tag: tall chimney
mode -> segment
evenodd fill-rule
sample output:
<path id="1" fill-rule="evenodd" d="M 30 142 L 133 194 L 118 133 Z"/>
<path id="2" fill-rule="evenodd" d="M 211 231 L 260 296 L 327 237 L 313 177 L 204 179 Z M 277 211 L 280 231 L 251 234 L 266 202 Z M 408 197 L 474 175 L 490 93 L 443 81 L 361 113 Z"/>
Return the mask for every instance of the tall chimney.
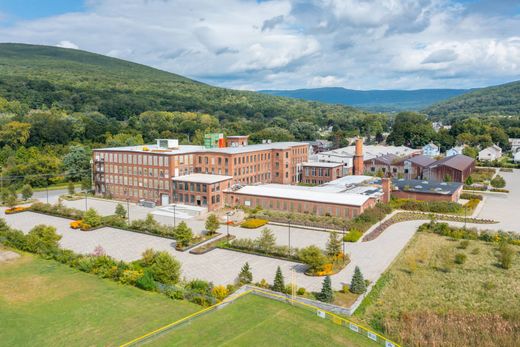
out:
<path id="1" fill-rule="evenodd" d="M 383 194 L 382 201 L 383 203 L 387 203 L 390 202 L 391 192 L 391 183 L 390 178 L 382 178 L 382 186 Z"/>
<path id="2" fill-rule="evenodd" d="M 363 149 L 363 142 L 362 138 L 357 138 L 355 142 L 355 154 L 353 160 L 353 167 L 354 175 L 363 175 L 364 171 Z"/>

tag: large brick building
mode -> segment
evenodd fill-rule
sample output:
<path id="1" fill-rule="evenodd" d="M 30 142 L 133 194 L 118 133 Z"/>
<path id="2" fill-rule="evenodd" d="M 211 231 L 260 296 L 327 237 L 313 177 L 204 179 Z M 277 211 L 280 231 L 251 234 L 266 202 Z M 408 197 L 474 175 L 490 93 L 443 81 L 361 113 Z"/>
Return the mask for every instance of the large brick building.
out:
<path id="1" fill-rule="evenodd" d="M 342 163 L 336 163 L 314 162 L 302 163 L 302 173 L 301 182 L 307 184 L 321 184 L 332 181 L 344 176 L 344 171 Z"/>
<path id="2" fill-rule="evenodd" d="M 245 185 L 264 183 L 297 184 L 301 178 L 301 165 L 308 160 L 308 144 L 297 142 L 268 143 L 242 146 L 239 142 L 230 147 L 207 148 L 203 146 L 178 145 L 178 140 L 158 140 L 156 145 L 135 146 L 97 149 L 93 151 L 93 179 L 96 194 L 107 195 L 136 202 L 141 200 L 150 201 L 163 205 L 175 202 L 172 187 L 172 178 L 196 173 L 231 176 L 230 185 L 238 184 Z"/>

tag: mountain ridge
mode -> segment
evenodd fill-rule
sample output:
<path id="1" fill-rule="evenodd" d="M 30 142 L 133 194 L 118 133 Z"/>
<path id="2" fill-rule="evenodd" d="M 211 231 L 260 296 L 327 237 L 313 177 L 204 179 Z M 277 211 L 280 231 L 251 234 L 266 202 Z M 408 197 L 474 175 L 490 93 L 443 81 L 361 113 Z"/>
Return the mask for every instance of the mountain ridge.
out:
<path id="1" fill-rule="evenodd" d="M 417 111 L 423 109 L 436 103 L 471 91 L 473 89 L 427 89 L 405 90 L 394 89 L 384 90 L 361 90 L 349 89 L 341 87 L 325 87 L 321 88 L 306 88 L 290 90 L 259 90 L 259 92 L 268 94 L 329 103 L 348 105 L 369 111 L 376 112 L 408 111 L 412 110 Z"/>

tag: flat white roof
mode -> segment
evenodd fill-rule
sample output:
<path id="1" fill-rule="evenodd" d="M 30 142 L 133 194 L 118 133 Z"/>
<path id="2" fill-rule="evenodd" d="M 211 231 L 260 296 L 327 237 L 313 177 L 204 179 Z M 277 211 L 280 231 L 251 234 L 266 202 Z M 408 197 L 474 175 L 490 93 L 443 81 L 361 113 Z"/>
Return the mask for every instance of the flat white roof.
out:
<path id="1" fill-rule="evenodd" d="M 306 162 L 302 163 L 302 166 L 316 167 L 335 168 L 333 167 L 343 166 L 343 164 L 341 163 L 320 162 L 319 162 Z"/>
<path id="2" fill-rule="evenodd" d="M 194 173 L 196 174 L 192 174 L 181 176 L 173 177 L 172 180 L 175 181 L 189 182 L 211 184 L 231 179 L 234 178 L 230 176 L 218 175 L 208 174 Z"/>
<path id="3" fill-rule="evenodd" d="M 409 155 L 415 153 L 419 153 L 422 151 L 419 149 L 414 149 L 404 146 L 393 146 L 371 145 L 364 145 L 363 150 L 364 160 L 368 160 L 382 155 L 389 154 L 394 154 L 398 156 L 404 156 Z M 343 148 L 335 149 L 330 151 L 326 151 L 318 153 L 318 157 L 325 157 L 329 156 L 351 158 L 355 155 L 355 146 L 348 146 Z"/>
<path id="4" fill-rule="evenodd" d="M 100 148 L 95 149 L 94 151 L 123 151 L 147 153 L 154 153 L 168 155 L 183 154 L 204 152 L 221 153 L 231 154 L 238 153 L 245 153 L 263 150 L 278 149 L 288 149 L 295 146 L 308 145 L 306 142 L 276 142 L 274 143 L 258 144 L 236 147 L 212 148 L 205 148 L 204 146 L 186 145 L 179 145 L 178 149 L 166 149 L 158 147 L 156 144 L 120 147 Z M 144 150 L 145 147 L 149 150 Z"/>
<path id="5" fill-rule="evenodd" d="M 293 190 L 288 186 L 285 188 L 281 188 L 277 185 L 265 184 L 266 185 L 246 186 L 232 193 L 238 194 L 287 199 L 323 203 L 327 203 L 352 206 L 362 206 L 369 198 L 368 196 L 359 194 L 342 194 L 316 191 L 314 190 L 300 189 L 300 187 L 293 187 Z"/>

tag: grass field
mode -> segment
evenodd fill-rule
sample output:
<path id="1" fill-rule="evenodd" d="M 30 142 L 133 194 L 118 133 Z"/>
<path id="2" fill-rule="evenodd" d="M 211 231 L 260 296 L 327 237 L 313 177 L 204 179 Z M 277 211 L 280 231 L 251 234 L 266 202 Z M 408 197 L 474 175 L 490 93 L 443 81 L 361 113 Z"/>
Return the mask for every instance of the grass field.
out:
<path id="1" fill-rule="evenodd" d="M 515 257 L 512 268 L 506 271 L 497 265 L 496 249 L 497 245 L 480 241 L 470 241 L 469 246 L 463 250 L 461 242 L 437 235 L 426 233 L 417 233 L 403 253 L 377 283 L 372 293 L 356 313 L 356 319 L 383 332 L 389 337 L 407 346 L 519 346 L 520 336 L 520 258 L 518 254 L 520 247 L 515 246 Z M 467 261 L 460 265 L 453 262 L 457 252 L 467 255 Z"/>
<path id="2" fill-rule="evenodd" d="M 284 303 L 250 294 L 221 309 L 197 318 L 187 324 L 182 325 L 163 335 L 150 341 L 146 346 L 284 346 L 347 346 L 351 347 L 372 346 L 377 346 L 377 344 L 362 336 L 350 331 L 348 327 L 335 325 L 332 321 L 320 318 L 313 312 Z"/>
<path id="3" fill-rule="evenodd" d="M 7 263 L 0 263 L 0 346 L 115 346 L 198 310 L 200 306 L 183 301 L 173 301 L 159 294 L 147 292 L 131 287 L 122 285 L 71 269 L 54 261 L 47 261 L 31 255 L 24 255 L 17 260 Z"/>

